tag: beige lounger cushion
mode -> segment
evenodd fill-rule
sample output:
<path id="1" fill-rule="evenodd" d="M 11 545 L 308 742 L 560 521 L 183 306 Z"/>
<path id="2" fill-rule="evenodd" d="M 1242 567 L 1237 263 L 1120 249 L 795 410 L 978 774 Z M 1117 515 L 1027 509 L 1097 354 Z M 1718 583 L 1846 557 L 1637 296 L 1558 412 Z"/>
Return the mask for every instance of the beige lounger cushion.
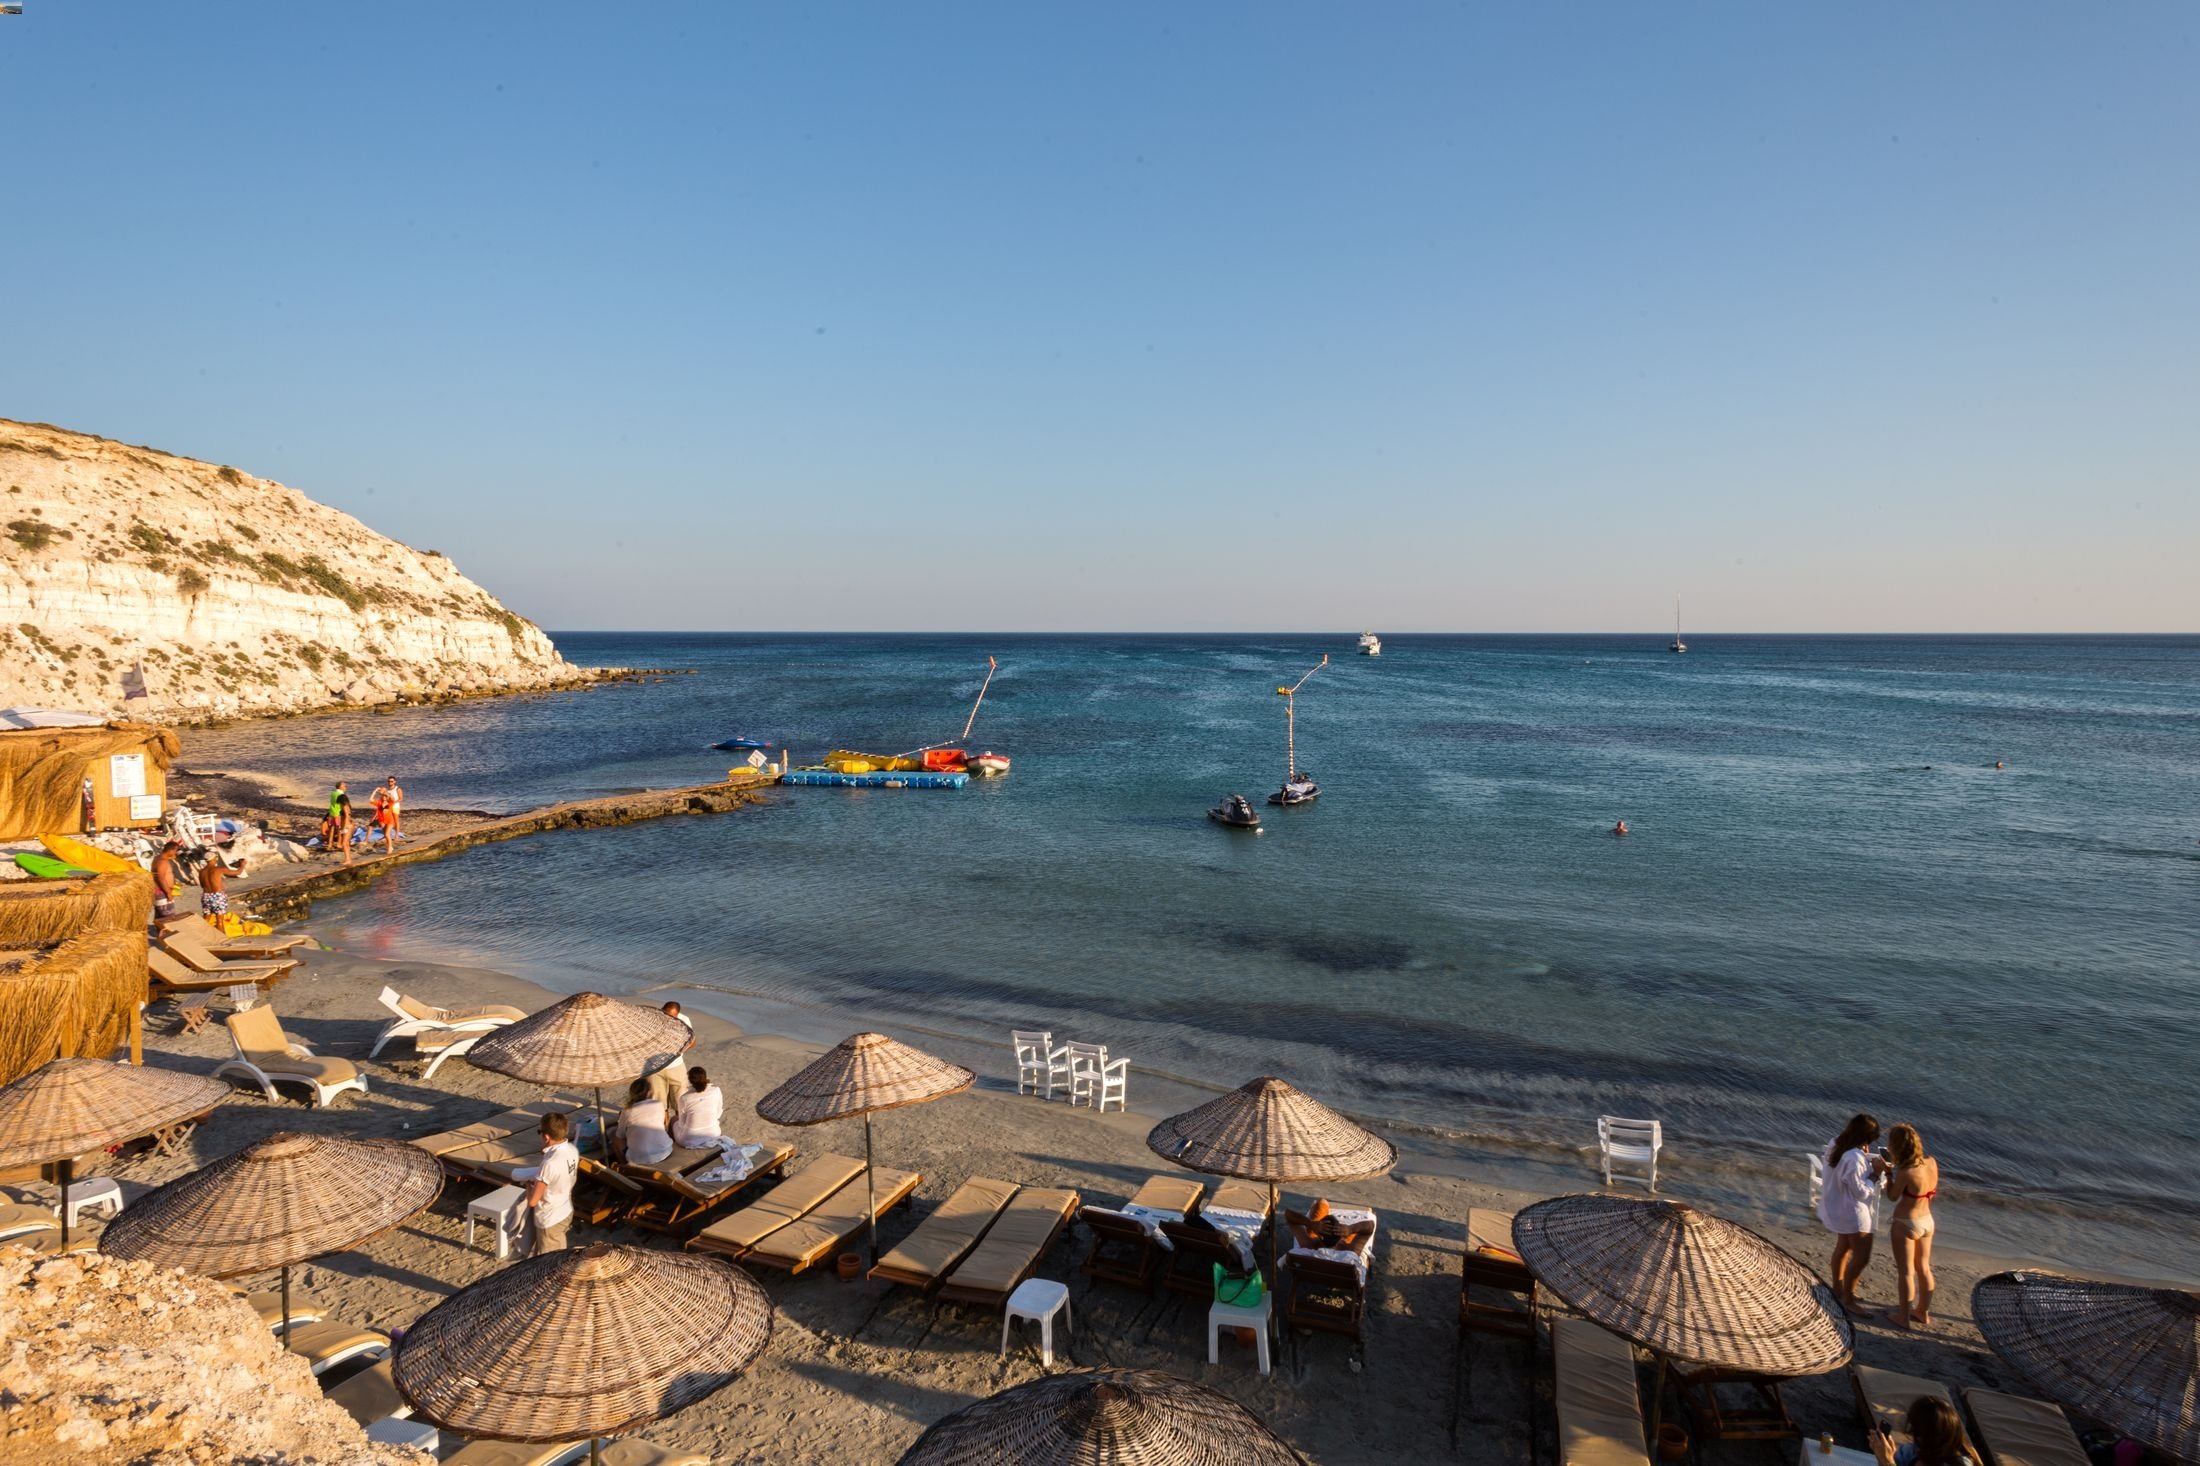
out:
<path id="1" fill-rule="evenodd" d="M 1561 1466 L 1649 1466 L 1645 1447 L 1646 1423 L 1642 1414 L 1633 1348 L 1625 1340 L 1584 1319 L 1562 1316 L 1553 1319 L 1554 1403 L 1559 1429 Z"/>
<path id="2" fill-rule="evenodd" d="M 674 1451 L 659 1447 L 647 1441 L 625 1438 L 603 1444 L 600 1455 L 603 1466 L 711 1466 L 711 1457 L 690 1452 Z"/>
<path id="3" fill-rule="evenodd" d="M 52 1208 L 30 1204 L 0 1204 L 0 1237 L 44 1230 L 58 1230 L 60 1225 L 58 1216 Z"/>
<path id="4" fill-rule="evenodd" d="M 149 972 L 156 983 L 169 989 L 218 989 L 238 984 L 272 981 L 288 969 L 281 963 L 227 963 L 215 972 L 196 971 L 159 947 L 149 947 L 147 956 Z"/>
<path id="5" fill-rule="evenodd" d="M 1003 1294 L 1010 1292 L 1036 1264 L 1041 1252 L 1058 1230 L 1064 1218 L 1078 1206 L 1078 1193 L 1068 1190 L 1025 1189 L 1017 1194 L 986 1234 L 985 1238 L 950 1275 L 950 1282 L 956 1290 Z"/>
<path id="6" fill-rule="evenodd" d="M 2013 1396 L 1981 1388 L 1967 1388 L 1962 1396 L 1990 1459 L 1989 1466 L 2088 1466 L 2089 1460 L 2064 1412 L 2053 1403 Z"/>
<path id="7" fill-rule="evenodd" d="M 859 1231 L 864 1230 L 874 1189 L 860 1175 L 799 1218 L 775 1230 L 752 1248 L 747 1256 L 759 1261 L 781 1264 L 796 1272 L 815 1264 Z M 907 1197 L 921 1180 L 920 1173 L 879 1169 L 875 1171 L 876 1210 L 880 1215 Z"/>
<path id="8" fill-rule="evenodd" d="M 269 1076 L 305 1077 L 325 1086 L 349 1082 L 357 1078 L 357 1068 L 346 1059 L 294 1056 L 288 1051 L 288 1041 L 273 1010 L 263 1004 L 241 1013 L 232 1014 L 225 1019 L 240 1057 Z"/>
<path id="9" fill-rule="evenodd" d="M 456 1451 L 442 1456 L 440 1466 L 545 1466 L 569 1452 L 575 1443 L 533 1444 L 471 1440 Z M 608 1460 L 610 1455 L 607 1449 L 603 1456 Z M 586 1441 L 577 1443 L 585 1447 Z"/>
<path id="10" fill-rule="evenodd" d="M 829 1152 L 816 1157 L 761 1198 L 704 1229 L 689 1245 L 721 1249 L 748 1249 L 818 1205 L 864 1172 L 864 1162 Z"/>
<path id="11" fill-rule="evenodd" d="M 1866 1403 L 1873 1423 L 1884 1425 L 1898 1445 L 1908 1441 L 1907 1416 L 1910 1406 L 1921 1396 L 1938 1396 L 1954 1408 L 1956 1402 L 1944 1384 L 1931 1379 L 1907 1375 L 1876 1367 L 1851 1363 L 1852 1377 Z"/>
<path id="12" fill-rule="evenodd" d="M 49 1256 L 93 1250 L 98 1247 L 101 1229 L 98 1225 L 71 1227 L 65 1246 L 58 1225 L 51 1229 L 23 1232 L 0 1238 L 0 1246 L 20 1248 L 42 1256 Z"/>
<path id="13" fill-rule="evenodd" d="M 188 967 L 202 973 L 236 973 L 248 968 L 268 969 L 277 974 L 287 973 L 300 965 L 296 959 L 286 958 L 270 961 L 230 961 L 214 950 L 211 940 L 211 929 L 202 922 L 185 922 L 163 933 L 159 946 Z"/>
<path id="14" fill-rule="evenodd" d="M 1181 1213 L 1188 1216 L 1196 1210 L 1204 1189 L 1202 1182 L 1186 1177 L 1163 1175 L 1155 1175 L 1144 1182 L 1126 1204 Z"/>
<path id="15" fill-rule="evenodd" d="M 342 1322 L 323 1320 L 305 1324 L 296 1324 L 282 1336 L 286 1348 L 305 1357 L 317 1367 L 345 1353 L 357 1351 L 368 1345 L 388 1346 L 387 1336 L 373 1330 Z"/>
<path id="16" fill-rule="evenodd" d="M 1016 1184 L 977 1176 L 966 1181 L 904 1240 L 877 1263 L 869 1276 L 923 1287 L 940 1278 L 970 1251 L 1018 1190 Z"/>
<path id="17" fill-rule="evenodd" d="M 1249 1212 L 1266 1217 L 1269 1213 L 1269 1200 L 1266 1188 L 1241 1181 L 1225 1181 L 1220 1184 L 1204 1204 L 1206 1208 Z"/>
<path id="18" fill-rule="evenodd" d="M 1503 1253 L 1507 1259 L 1518 1259 L 1512 1232 L 1514 1214 L 1479 1208 L 1470 1208 L 1467 1215 L 1466 1230 L 1466 1247 L 1469 1252 L 1492 1251 Z"/>
<path id="19" fill-rule="evenodd" d="M 410 1410 L 394 1385 L 393 1360 L 386 1358 L 369 1368 L 356 1374 L 325 1391 L 326 1397 L 343 1409 L 362 1427 Z"/>
<path id="20" fill-rule="evenodd" d="M 263 1324 L 271 1330 L 281 1325 L 283 1315 L 281 1294 L 278 1290 L 246 1294 L 246 1301 L 255 1311 Z M 301 1290 L 293 1289 L 290 1298 L 290 1315 L 293 1327 L 322 1319 L 326 1311 L 320 1301 Z"/>

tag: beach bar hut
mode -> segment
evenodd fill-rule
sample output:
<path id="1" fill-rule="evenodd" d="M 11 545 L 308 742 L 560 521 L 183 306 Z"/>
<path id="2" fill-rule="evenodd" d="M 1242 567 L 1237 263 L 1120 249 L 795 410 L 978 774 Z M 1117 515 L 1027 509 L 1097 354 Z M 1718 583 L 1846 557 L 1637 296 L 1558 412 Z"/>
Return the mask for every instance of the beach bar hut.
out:
<path id="1" fill-rule="evenodd" d="M 549 1443 L 587 1439 L 595 1462 L 599 1437 L 624 1433 L 697 1403 L 732 1383 L 765 1350 L 773 1328 L 773 1307 L 760 1285 L 735 1264 L 693 1254 L 601 1243 L 528 1258 L 456 1293 L 423 1316 L 397 1343 L 393 1373 L 397 1390 L 419 1419 L 465 1436 L 508 1442 Z"/>
<path id="2" fill-rule="evenodd" d="M 0 729 L 0 839 L 25 839 L 47 834 L 69 834 L 102 829 L 140 829 L 158 826 L 163 816 L 166 772 L 180 752 L 180 742 L 172 730 L 118 721 L 97 726 Z"/>
<path id="3" fill-rule="evenodd" d="M 1514 1247 L 1538 1282 L 1592 1322 L 1657 1356 L 1659 1373 L 1653 1396 L 1651 1434 L 1655 1436 L 1669 1363 L 1709 1389 L 1726 1380 L 1754 1382 L 1813 1376 L 1840 1368 L 1853 1353 L 1853 1329 L 1830 1291 L 1806 1266 L 1757 1233 L 1678 1201 L 1581 1193 L 1549 1199 L 1521 1210 L 1513 1222 Z M 1784 1421 L 1785 1411 L 1772 1384 L 1770 1408 Z"/>
<path id="4" fill-rule="evenodd" d="M 1303 1458 L 1247 1409 L 1217 1392 L 1161 1371 L 1093 1369 L 1050 1376 L 1000 1392 L 935 1422 L 899 1460 L 898 1466 L 978 1466 L 1011 1461 L 1024 1466 L 1303 1466 Z"/>
<path id="5" fill-rule="evenodd" d="M 1992 1348 L 2043 1392 L 2081 1414 L 2104 1423 L 2136 1441 L 2188 1462 L 2200 1462 L 2200 1293 L 2134 1284 L 2101 1282 L 2024 1269 L 1990 1275 L 1974 1286 L 1971 1308 L 1980 1330 Z"/>

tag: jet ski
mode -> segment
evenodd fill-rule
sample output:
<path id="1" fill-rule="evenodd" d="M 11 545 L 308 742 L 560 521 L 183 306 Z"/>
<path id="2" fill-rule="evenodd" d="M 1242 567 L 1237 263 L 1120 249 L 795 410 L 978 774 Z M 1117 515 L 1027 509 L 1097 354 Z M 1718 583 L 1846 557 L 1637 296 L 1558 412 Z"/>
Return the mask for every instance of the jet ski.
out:
<path id="1" fill-rule="evenodd" d="M 734 737 L 712 744 L 711 749 L 719 751 L 744 751 L 769 749 L 772 745 L 769 741 L 742 737 Z"/>
<path id="2" fill-rule="evenodd" d="M 1243 795 L 1232 794 L 1221 805 L 1208 810 L 1208 818 L 1228 827 L 1258 831 L 1261 827 L 1258 813 Z"/>
<path id="3" fill-rule="evenodd" d="M 1268 797 L 1268 804 L 1288 807 L 1310 802 L 1319 797 L 1319 787 L 1310 775 L 1302 772 L 1290 777 L 1281 789 Z"/>

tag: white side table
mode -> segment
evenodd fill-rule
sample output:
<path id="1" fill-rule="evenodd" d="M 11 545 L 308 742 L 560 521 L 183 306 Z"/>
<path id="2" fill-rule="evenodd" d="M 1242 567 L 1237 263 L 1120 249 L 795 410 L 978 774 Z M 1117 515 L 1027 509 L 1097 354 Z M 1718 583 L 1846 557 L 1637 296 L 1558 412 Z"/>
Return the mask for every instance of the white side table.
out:
<path id="1" fill-rule="evenodd" d="M 469 1202 L 466 1211 L 466 1245 L 472 1248 L 476 1219 L 486 1220 L 491 1226 L 495 1239 L 495 1255 L 500 1261 L 509 1257 L 511 1241 L 511 1215 L 523 1204 L 525 1192 L 518 1186 L 503 1186 Z"/>
<path id="2" fill-rule="evenodd" d="M 1069 1290 L 1063 1283 L 1033 1277 L 1021 1283 L 1010 1296 L 1005 1307 L 1001 1351 L 1001 1357 L 1005 1358 L 1011 1329 L 1015 1320 L 1021 1318 L 1039 1322 L 1042 1334 L 1042 1364 L 1048 1366 L 1052 1364 L 1052 1318 L 1057 1311 L 1063 1316 L 1066 1333 L 1072 1326 L 1069 1304 Z"/>
<path id="3" fill-rule="evenodd" d="M 1271 1368 L 1269 1325 L 1274 1294 L 1264 1293 L 1259 1303 L 1249 1307 L 1216 1302 L 1211 1305 L 1208 1321 L 1207 1336 L 1208 1364 L 1218 1364 L 1218 1337 L 1221 1327 L 1252 1328 L 1256 1331 L 1258 1371 L 1261 1376 L 1269 1375 Z"/>
<path id="4" fill-rule="evenodd" d="M 78 1225 L 83 1212 L 88 1209 L 98 1210 L 110 1218 L 124 1210 L 124 1199 L 118 1183 L 112 1178 L 98 1177 L 73 1182 L 65 1190 L 64 1207 L 67 1222 L 72 1229 Z"/>

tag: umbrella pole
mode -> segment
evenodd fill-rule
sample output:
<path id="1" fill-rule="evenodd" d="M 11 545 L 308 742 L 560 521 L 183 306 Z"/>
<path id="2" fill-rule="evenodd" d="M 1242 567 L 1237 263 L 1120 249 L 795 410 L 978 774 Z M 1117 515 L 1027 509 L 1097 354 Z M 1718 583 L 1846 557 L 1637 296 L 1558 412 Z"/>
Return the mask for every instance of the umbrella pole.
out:
<path id="1" fill-rule="evenodd" d="M 871 1262 L 875 1264 L 878 1258 L 876 1226 L 875 1169 L 872 1164 L 872 1117 L 867 1113 L 865 1117 L 866 1152 L 867 1208 Z"/>
<path id="2" fill-rule="evenodd" d="M 290 1266 L 286 1264 L 280 1269 L 281 1311 L 284 1337 L 287 1341 L 290 1325 Z"/>
<path id="3" fill-rule="evenodd" d="M 598 1124 L 598 1140 L 600 1152 L 608 1162 L 610 1158 L 608 1132 L 605 1127 L 601 1102 L 601 1086 L 596 1084 L 593 1088 L 595 1116 Z"/>
<path id="4" fill-rule="evenodd" d="M 70 1187 L 73 1179 L 73 1157 L 59 1159 L 56 1164 L 56 1173 L 59 1183 L 61 1203 L 61 1246 L 66 1252 L 69 1239 L 70 1207 L 68 1203 Z"/>
<path id="5" fill-rule="evenodd" d="M 1666 1379 L 1667 1359 L 1661 1352 L 1658 1356 L 1655 1374 L 1647 1445 L 1652 1452 L 1657 1451 L 1662 1420 L 1663 1392 Z"/>

